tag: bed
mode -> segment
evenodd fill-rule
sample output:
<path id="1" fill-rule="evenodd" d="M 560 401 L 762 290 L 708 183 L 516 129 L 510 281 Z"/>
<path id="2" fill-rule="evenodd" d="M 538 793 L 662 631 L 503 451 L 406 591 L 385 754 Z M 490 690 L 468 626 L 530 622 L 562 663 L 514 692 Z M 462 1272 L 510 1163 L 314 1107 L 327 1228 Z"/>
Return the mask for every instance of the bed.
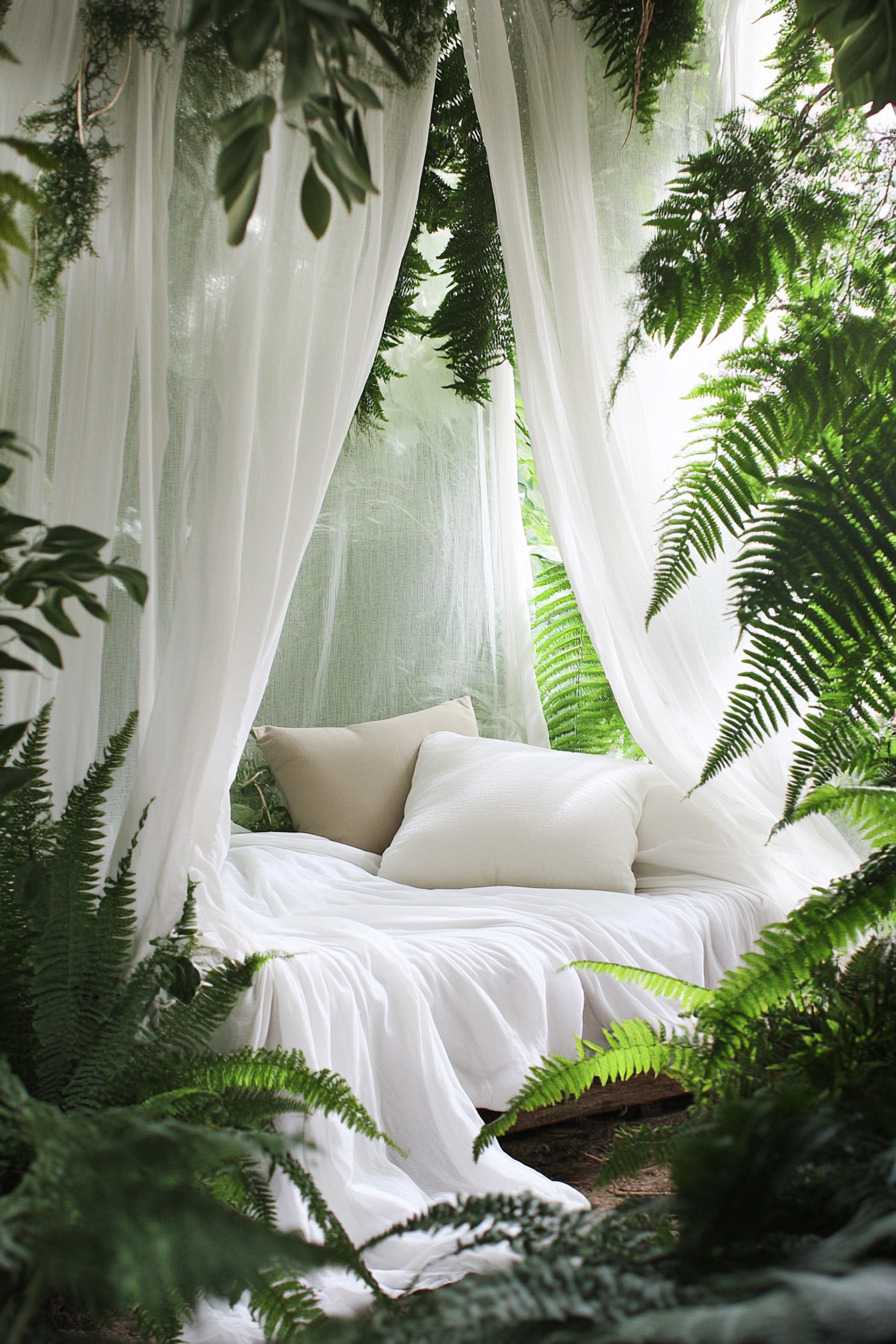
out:
<path id="1" fill-rule="evenodd" d="M 683 800 L 652 766 L 637 829 L 632 891 L 500 884 L 443 888 L 412 886 L 381 875 L 381 855 L 310 833 L 235 834 L 224 871 L 221 909 L 209 912 L 221 950 L 231 955 L 275 949 L 218 1042 L 224 1048 L 245 1044 L 301 1048 L 313 1067 L 336 1069 L 407 1156 L 351 1134 L 340 1123 L 311 1117 L 304 1132 L 316 1147 L 309 1160 L 323 1193 L 357 1244 L 439 1200 L 463 1194 L 528 1191 L 573 1208 L 586 1204 L 583 1195 L 519 1164 L 494 1145 L 474 1164 L 471 1145 L 480 1125 L 477 1108 L 501 1111 L 542 1053 L 571 1053 L 577 1034 L 596 1040 L 609 1021 L 634 1015 L 675 1023 L 677 1006 L 615 979 L 563 967 L 573 959 L 592 958 L 645 966 L 710 985 L 752 945 L 761 928 L 784 912 L 756 878 L 762 856 L 738 854 L 713 828 L 694 801 Z M 369 1265 L 387 1292 L 435 1286 L 493 1262 L 494 1252 L 457 1254 L 452 1240 L 418 1235 L 382 1243 L 369 1254 Z M 362 1288 L 344 1275 L 328 1272 L 318 1282 L 326 1310 L 350 1311 L 365 1297 Z M 307 1228 L 307 1218 L 292 1190 L 278 1191 L 283 1225 Z"/>

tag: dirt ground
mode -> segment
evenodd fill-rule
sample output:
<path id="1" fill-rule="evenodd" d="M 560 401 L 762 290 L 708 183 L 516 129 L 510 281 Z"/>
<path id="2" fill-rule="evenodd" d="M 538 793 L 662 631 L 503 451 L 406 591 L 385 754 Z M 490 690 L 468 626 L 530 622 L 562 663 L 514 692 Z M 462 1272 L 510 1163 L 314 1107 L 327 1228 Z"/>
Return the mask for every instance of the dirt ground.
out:
<path id="1" fill-rule="evenodd" d="M 606 1159 L 618 1126 L 645 1123 L 659 1128 L 677 1124 L 684 1118 L 684 1107 L 677 1100 L 635 1108 L 624 1114 L 588 1116 L 503 1137 L 500 1144 L 508 1154 L 551 1178 L 571 1185 L 586 1195 L 594 1208 L 608 1211 L 624 1199 L 634 1195 L 665 1196 L 673 1192 L 668 1172 L 662 1168 L 646 1167 L 637 1176 L 615 1182 L 606 1189 L 595 1190 L 594 1181 Z"/>

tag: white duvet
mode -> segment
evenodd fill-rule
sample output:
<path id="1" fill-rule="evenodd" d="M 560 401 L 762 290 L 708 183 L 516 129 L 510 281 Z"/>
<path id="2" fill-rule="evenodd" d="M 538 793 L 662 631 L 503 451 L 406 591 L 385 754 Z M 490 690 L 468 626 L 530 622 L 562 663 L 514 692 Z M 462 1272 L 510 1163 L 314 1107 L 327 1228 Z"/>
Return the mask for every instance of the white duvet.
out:
<path id="1" fill-rule="evenodd" d="M 574 1207 L 585 1203 L 583 1195 L 516 1162 L 494 1144 L 476 1164 L 470 1151 L 480 1123 L 475 1107 L 502 1109 L 542 1053 L 570 1053 L 578 1033 L 595 1039 L 609 1021 L 635 1015 L 676 1022 L 677 1006 L 607 977 L 558 967 L 584 956 L 649 967 L 703 984 L 714 983 L 781 911 L 754 890 L 705 877 L 675 883 L 654 877 L 651 892 L 632 895 L 589 891 L 507 888 L 431 891 L 397 885 L 375 875 L 379 858 L 311 835 L 243 835 L 235 837 L 224 871 L 222 908 L 202 907 L 202 924 L 214 930 L 214 942 L 232 956 L 265 949 L 284 954 L 264 965 L 219 1044 L 300 1048 L 312 1066 L 341 1072 L 379 1124 L 408 1155 L 354 1135 L 338 1122 L 310 1119 L 305 1130 L 316 1146 L 309 1160 L 324 1194 L 357 1244 L 442 1198 L 491 1191 L 524 1191 Z M 482 1263 L 474 1256 L 444 1258 L 451 1249 L 445 1239 L 418 1236 L 388 1242 L 370 1252 L 369 1265 L 387 1290 L 400 1291 L 411 1283 L 432 1287 Z M 324 1303 L 332 1309 L 350 1308 L 358 1292 L 338 1276 L 323 1276 Z M 285 1226 L 307 1226 L 292 1189 L 280 1190 L 280 1215 Z M 251 1326 L 234 1334 L 209 1320 L 194 1339 L 251 1339 Z"/>

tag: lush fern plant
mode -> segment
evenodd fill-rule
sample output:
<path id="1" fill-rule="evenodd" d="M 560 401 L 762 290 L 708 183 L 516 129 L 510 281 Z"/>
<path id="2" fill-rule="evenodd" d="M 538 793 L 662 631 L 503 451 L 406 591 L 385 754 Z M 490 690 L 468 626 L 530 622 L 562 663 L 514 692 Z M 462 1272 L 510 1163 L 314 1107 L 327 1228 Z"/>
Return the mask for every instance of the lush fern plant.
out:
<path id="1" fill-rule="evenodd" d="M 42 1309 L 51 1293 L 71 1294 L 96 1315 L 139 1307 L 158 1342 L 177 1338 L 180 1319 L 200 1292 L 249 1293 L 252 1307 L 273 1338 L 286 1339 L 317 1311 L 300 1275 L 328 1258 L 349 1266 L 369 1284 L 371 1277 L 289 1141 L 274 1131 L 277 1117 L 316 1110 L 331 1114 L 372 1139 L 384 1138 L 341 1078 L 311 1070 L 298 1052 L 244 1049 L 222 1057 L 209 1044 L 266 957 L 211 961 L 200 946 L 191 893 L 178 926 L 132 968 L 135 921 L 131 849 L 103 883 L 103 801 L 133 735 L 134 719 L 112 738 L 103 758 L 72 792 L 58 820 L 52 819 L 44 753 L 50 715 L 47 708 L 35 719 L 14 763 L 27 781 L 0 801 L 0 942 L 4 949 L 4 975 L 0 981 L 0 1053 L 9 1063 L 0 1085 L 0 1315 L 12 1339 L 37 1338 Z M 323 1235 L 321 1248 L 277 1231 L 269 1179 L 276 1169 L 297 1185 Z"/>
<path id="2" fill-rule="evenodd" d="M 625 725 L 605 673 L 591 642 L 564 566 L 559 563 L 544 565 L 534 582 L 532 617 L 535 651 L 535 670 L 552 748 L 601 754 L 617 754 L 637 758 L 643 755 Z"/>
<path id="3" fill-rule="evenodd" d="M 741 631 L 743 668 L 701 779 L 706 780 L 786 723 L 802 720 L 783 815 L 791 820 L 804 793 L 858 768 L 896 710 L 893 637 L 896 486 L 892 463 L 894 372 L 890 351 L 896 301 L 894 214 L 890 188 L 896 141 L 841 106 L 824 78 L 825 49 L 816 37 L 797 27 L 789 11 L 775 58 L 778 77 L 753 118 L 740 111 L 722 119 L 708 148 L 686 161 L 666 200 L 649 219 L 655 232 L 638 265 L 638 311 L 623 360 L 623 372 L 639 342 L 653 335 L 677 348 L 695 333 L 706 339 L 743 318 L 745 339 L 693 393 L 707 400 L 688 456 L 670 492 L 648 620 L 669 602 L 701 564 L 716 558 L 732 537 L 739 543 L 731 578 L 732 613 Z"/>
<path id="4" fill-rule="evenodd" d="M 896 909 L 896 846 L 888 846 L 873 855 L 860 868 L 793 911 L 783 923 L 766 926 L 752 951 L 711 990 L 646 970 L 610 963 L 583 961 L 572 965 L 617 977 L 680 1002 L 685 1018 L 677 1033 L 638 1018 L 610 1025 L 601 1044 L 579 1040 L 577 1058 L 550 1057 L 534 1067 L 506 1112 L 482 1130 L 476 1141 L 477 1153 L 510 1127 L 519 1113 L 583 1093 L 595 1080 L 604 1083 L 648 1072 L 670 1072 L 699 1097 L 738 1094 L 764 1077 L 769 1057 L 771 1023 L 810 1009 L 818 994 L 828 988 L 839 957 L 858 938 L 889 920 Z"/>

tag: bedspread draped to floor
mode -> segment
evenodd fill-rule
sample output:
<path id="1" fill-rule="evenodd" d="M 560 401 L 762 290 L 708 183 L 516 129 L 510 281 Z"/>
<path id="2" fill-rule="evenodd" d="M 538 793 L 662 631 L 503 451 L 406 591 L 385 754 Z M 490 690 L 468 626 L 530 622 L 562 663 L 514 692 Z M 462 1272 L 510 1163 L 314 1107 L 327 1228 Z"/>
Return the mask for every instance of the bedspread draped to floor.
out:
<path id="1" fill-rule="evenodd" d="M 214 943 L 230 955 L 273 949 L 282 955 L 264 965 L 219 1043 L 224 1048 L 242 1044 L 300 1048 L 314 1068 L 330 1067 L 343 1075 L 383 1129 L 406 1151 L 407 1157 L 349 1132 L 340 1122 L 311 1119 L 304 1130 L 317 1147 L 309 1160 L 325 1196 L 357 1244 L 443 1197 L 491 1191 L 532 1191 L 542 1198 L 580 1207 L 584 1196 L 514 1161 L 495 1145 L 474 1165 L 470 1149 L 480 1124 L 475 1107 L 501 1109 L 541 1054 L 572 1051 L 574 1035 L 598 1038 L 602 1024 L 633 1014 L 675 1022 L 676 1006 L 605 976 L 559 968 L 575 958 L 595 958 L 654 968 L 703 984 L 713 983 L 752 944 L 762 926 L 780 914 L 771 903 L 747 889 L 706 880 L 704 890 L 661 889 L 633 896 L 589 891 L 504 888 L 430 891 L 401 886 L 376 877 L 377 858 L 310 836 L 236 836 L 224 871 L 223 908 L 201 908 L 203 928 L 215 930 Z M 383 1244 L 368 1260 L 386 1290 L 401 1291 L 418 1275 L 420 1286 L 436 1286 L 486 1262 L 475 1255 L 448 1258 L 448 1239 L 417 1236 Z M 248 1321 L 209 1319 L 192 1333 L 195 1340 L 258 1338 Z M 331 1310 L 351 1310 L 363 1297 L 342 1275 L 322 1279 L 323 1303 Z M 278 1200 L 284 1226 L 306 1226 L 304 1214 L 290 1188 Z"/>

